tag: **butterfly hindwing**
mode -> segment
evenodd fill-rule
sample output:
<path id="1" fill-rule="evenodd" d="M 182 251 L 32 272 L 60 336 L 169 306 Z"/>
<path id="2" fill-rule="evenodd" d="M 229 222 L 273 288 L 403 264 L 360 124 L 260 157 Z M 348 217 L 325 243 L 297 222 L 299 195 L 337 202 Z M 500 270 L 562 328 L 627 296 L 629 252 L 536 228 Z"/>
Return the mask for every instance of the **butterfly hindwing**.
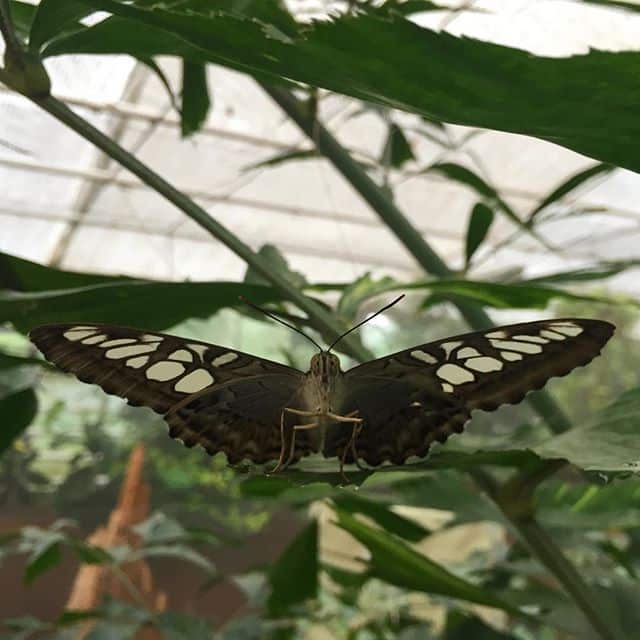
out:
<path id="1" fill-rule="evenodd" d="M 148 332 L 113 325 L 93 324 L 55 324 L 36 327 L 29 336 L 47 359 L 64 371 L 72 373 L 82 381 L 99 385 L 108 393 L 122 397 L 134 406 L 146 406 L 165 416 L 170 426 L 170 435 L 182 439 L 187 445 L 200 444 L 210 453 L 226 452 L 230 460 L 236 461 L 245 457 L 258 461 L 264 461 L 281 442 L 279 419 L 282 408 L 299 390 L 303 376 L 301 372 L 281 364 L 218 346 L 159 333 Z M 200 416 L 193 417 L 194 405 L 201 412 Z"/>
<path id="2" fill-rule="evenodd" d="M 462 430 L 473 409 L 493 410 L 504 404 L 516 404 L 530 391 L 540 388 L 552 377 L 565 375 L 578 366 L 585 365 L 598 354 L 613 332 L 613 325 L 603 321 L 572 318 L 515 324 L 452 337 L 411 348 L 358 366 L 346 372 L 345 411 L 358 409 L 367 425 L 357 440 L 357 453 L 372 465 L 387 460 L 401 462 L 411 455 L 424 455 L 433 440 L 444 441 L 451 433 Z M 385 411 L 369 410 L 369 392 L 378 399 L 387 387 Z M 388 392 L 395 386 L 397 393 Z"/>

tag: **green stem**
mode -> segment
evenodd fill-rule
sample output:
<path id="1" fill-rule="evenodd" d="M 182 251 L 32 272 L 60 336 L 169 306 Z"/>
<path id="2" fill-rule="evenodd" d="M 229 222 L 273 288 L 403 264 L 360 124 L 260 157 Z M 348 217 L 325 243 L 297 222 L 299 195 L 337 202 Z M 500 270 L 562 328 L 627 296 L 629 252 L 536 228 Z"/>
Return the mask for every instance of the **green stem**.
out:
<path id="1" fill-rule="evenodd" d="M 533 517 L 523 519 L 511 519 L 520 535 L 527 544 L 533 553 L 554 575 L 581 610 L 591 625 L 604 640 L 627 640 L 626 636 L 607 612 L 600 607 L 601 599 L 582 578 L 575 568 L 558 547 L 553 539 L 547 532 Z"/>
<path id="2" fill-rule="evenodd" d="M 313 300 L 306 296 L 282 275 L 272 269 L 270 264 L 216 220 L 205 210 L 190 199 L 120 146 L 71 110 L 62 102 L 51 96 L 41 98 L 27 96 L 43 109 L 97 147 L 128 170 L 155 191 L 163 196 L 218 240 L 224 244 L 270 283 L 288 299 L 313 318 L 316 327 L 330 335 L 337 336 L 344 331 L 344 327 L 332 315 Z M 348 352 L 358 360 L 365 360 L 371 357 L 370 353 L 355 340 L 349 337 L 345 339 Z"/>

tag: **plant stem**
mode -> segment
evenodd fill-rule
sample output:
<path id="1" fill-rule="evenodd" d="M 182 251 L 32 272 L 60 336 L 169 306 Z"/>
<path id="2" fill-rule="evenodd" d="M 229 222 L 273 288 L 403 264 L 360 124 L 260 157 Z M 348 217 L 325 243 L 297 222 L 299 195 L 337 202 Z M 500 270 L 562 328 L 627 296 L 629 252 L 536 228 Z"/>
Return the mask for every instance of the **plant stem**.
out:
<path id="1" fill-rule="evenodd" d="M 511 519 L 514 525 L 533 553 L 554 575 L 581 610 L 592 626 L 604 640 L 627 640 L 626 636 L 607 612 L 600 607 L 601 599 L 582 578 L 573 565 L 560 550 L 551 536 L 533 517 L 522 519 Z"/>
<path id="2" fill-rule="evenodd" d="M 87 140 L 128 170 L 155 191 L 163 196 L 218 240 L 230 249 L 270 283 L 287 298 L 308 314 L 315 322 L 316 327 L 329 334 L 337 337 L 345 329 L 334 316 L 301 292 L 281 274 L 273 270 L 270 264 L 216 220 L 205 210 L 120 146 L 70 109 L 63 103 L 52 96 L 40 97 L 27 96 L 32 101 Z M 361 361 L 370 358 L 371 354 L 355 340 L 346 339 L 349 354 Z"/>

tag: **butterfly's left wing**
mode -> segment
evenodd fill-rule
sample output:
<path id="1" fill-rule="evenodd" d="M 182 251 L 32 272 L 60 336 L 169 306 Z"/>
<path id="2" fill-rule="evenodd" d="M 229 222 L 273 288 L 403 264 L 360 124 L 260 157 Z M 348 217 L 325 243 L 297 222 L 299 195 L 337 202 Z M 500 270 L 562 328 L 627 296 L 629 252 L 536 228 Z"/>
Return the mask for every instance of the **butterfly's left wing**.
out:
<path id="1" fill-rule="evenodd" d="M 302 372 L 282 364 L 219 346 L 169 335 L 107 324 L 52 324 L 38 327 L 30 331 L 30 337 L 49 361 L 64 371 L 72 373 L 82 381 L 99 385 L 105 392 L 125 398 L 131 405 L 148 407 L 165 416 L 170 428 L 169 435 L 182 440 L 188 447 L 200 443 L 211 455 L 223 450 L 231 463 L 247 458 L 259 463 L 278 457 L 281 445 L 280 414 L 284 406 L 296 406 L 303 379 Z M 303 453 L 307 452 L 305 437 L 300 439 Z"/>
<path id="2" fill-rule="evenodd" d="M 443 442 L 454 432 L 461 432 L 473 409 L 494 410 L 504 404 L 516 404 L 530 391 L 540 388 L 552 377 L 565 375 L 575 368 L 588 363 L 598 354 L 613 332 L 614 326 L 604 321 L 570 318 L 517 324 L 451 337 L 405 350 L 355 367 L 345 373 L 345 387 L 340 411 L 345 414 L 357 409 L 364 420 L 364 429 L 357 439 L 357 454 L 370 464 L 376 465 L 386 460 L 401 464 L 410 455 L 425 455 L 434 439 Z M 336 451 L 344 446 L 344 442 L 335 442 Z M 343 430 L 338 437 L 342 440 L 347 437 Z"/>

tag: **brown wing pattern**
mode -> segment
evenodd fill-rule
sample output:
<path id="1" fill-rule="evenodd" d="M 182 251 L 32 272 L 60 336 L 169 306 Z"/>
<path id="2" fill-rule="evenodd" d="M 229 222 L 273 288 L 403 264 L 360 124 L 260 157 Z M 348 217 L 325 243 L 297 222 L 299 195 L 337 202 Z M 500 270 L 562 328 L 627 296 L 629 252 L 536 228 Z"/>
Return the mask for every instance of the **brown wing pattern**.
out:
<path id="1" fill-rule="evenodd" d="M 134 406 L 146 406 L 163 415 L 170 426 L 170 436 L 181 439 L 188 447 L 200 443 L 211 455 L 223 450 L 233 462 L 246 458 L 260 462 L 278 456 L 280 449 L 279 411 L 298 390 L 303 376 L 301 372 L 281 364 L 222 347 L 167 335 L 111 325 L 95 324 L 56 324 L 37 327 L 29 335 L 47 359 L 64 371 L 72 373 L 82 381 L 99 385 L 108 393 L 122 397 Z M 202 415 L 194 415 L 194 406 Z M 277 443 L 277 455 L 272 455 Z"/>
<path id="2" fill-rule="evenodd" d="M 586 364 L 597 356 L 614 331 L 613 325 L 604 321 L 569 318 L 510 325 L 452 337 L 418 346 L 353 368 L 345 374 L 347 392 L 344 403 L 345 411 L 359 410 L 365 420 L 365 427 L 356 444 L 358 455 L 371 464 L 379 464 L 385 460 L 401 463 L 411 455 L 425 455 L 433 440 L 445 441 L 452 432 L 461 432 L 473 409 L 494 410 L 504 404 L 519 403 L 529 391 L 540 388 L 552 377 L 565 375 L 575 368 Z M 385 407 L 372 409 L 370 405 L 372 395 L 378 404 L 385 398 Z M 344 435 L 335 446 L 340 448 Z"/>
<path id="3" fill-rule="evenodd" d="M 280 428 L 281 413 L 284 407 L 298 406 L 298 388 L 292 388 L 291 377 L 278 374 L 270 374 L 242 379 L 192 395 L 175 405 L 165 417 L 170 427 L 170 435 L 183 441 L 186 446 L 201 445 L 212 455 L 220 451 L 226 453 L 229 463 L 236 464 L 245 458 L 260 463 L 279 459 L 284 437 L 287 450 L 291 439 L 291 429 L 286 429 L 281 435 Z M 310 453 L 311 449 L 308 433 L 302 430 L 296 439 L 294 460 Z"/>

